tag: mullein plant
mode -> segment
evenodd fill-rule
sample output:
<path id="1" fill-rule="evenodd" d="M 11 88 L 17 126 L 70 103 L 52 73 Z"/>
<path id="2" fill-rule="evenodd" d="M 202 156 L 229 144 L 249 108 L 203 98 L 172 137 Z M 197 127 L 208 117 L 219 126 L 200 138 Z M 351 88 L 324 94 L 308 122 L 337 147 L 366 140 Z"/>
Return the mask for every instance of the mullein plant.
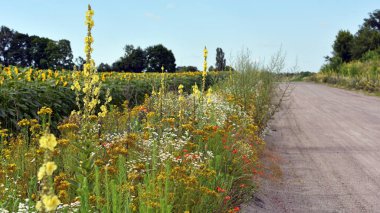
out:
<path id="1" fill-rule="evenodd" d="M 184 87 L 181 83 L 178 87 L 178 101 L 179 109 L 178 113 L 179 123 L 179 129 L 181 133 L 182 131 L 182 125 L 184 122 L 185 117 L 184 116 L 184 107 L 186 103 L 184 102 L 186 102 L 185 98 L 183 94 L 183 89 Z"/>
<path id="2" fill-rule="evenodd" d="M 99 97 L 102 86 L 101 80 L 96 70 L 95 63 L 91 56 L 93 50 L 92 45 L 94 41 L 91 31 L 94 26 L 93 16 L 94 12 L 89 4 L 86 14 L 86 19 L 85 24 L 87 27 L 87 35 L 85 38 L 85 46 L 86 62 L 82 74 L 82 78 L 83 86 L 81 86 L 78 75 L 73 74 L 74 81 L 71 89 L 75 91 L 76 95 L 76 101 L 80 111 L 73 111 L 71 115 L 75 118 L 79 118 L 80 127 L 78 132 L 77 141 L 73 144 L 78 154 L 76 158 L 80 165 L 75 170 L 75 175 L 77 179 L 77 190 L 81 200 L 81 210 L 88 208 L 89 191 L 92 185 L 91 182 L 92 174 L 95 169 L 95 159 L 98 157 L 96 153 L 98 152 L 97 141 L 101 133 L 101 126 L 98 125 L 108 112 L 107 106 L 112 99 L 109 89 L 106 93 L 105 102 L 99 107 L 99 111 L 96 116 L 96 111 L 101 102 Z M 83 105 L 79 104 L 83 101 Z"/>
<path id="3" fill-rule="evenodd" d="M 82 115 L 82 119 L 86 119 L 90 116 L 95 114 L 96 107 L 100 104 L 99 96 L 101 91 L 102 83 L 96 69 L 94 60 L 92 59 L 91 55 L 93 51 L 92 45 L 94 41 L 91 31 L 94 26 L 93 16 L 94 12 L 89 4 L 86 14 L 86 19 L 85 23 L 87 27 L 87 35 L 85 38 L 85 46 L 86 62 L 83 69 L 83 86 L 82 88 L 76 74 L 73 74 L 74 81 L 71 89 L 75 91 L 77 96 L 77 104 L 80 110 L 77 114 Z M 104 105 L 100 106 L 100 111 L 98 114 L 99 117 L 104 117 L 107 113 L 107 105 L 112 99 L 109 91 L 107 91 L 106 100 Z M 80 94 L 82 91 L 84 95 L 82 100 L 83 102 L 83 108 L 80 104 Z"/>
<path id="4" fill-rule="evenodd" d="M 52 175 L 57 168 L 56 163 L 52 159 L 54 150 L 57 144 L 57 141 L 55 136 L 49 132 L 50 118 L 52 111 L 50 108 L 43 107 L 38 113 L 42 118 L 42 124 L 44 131 L 42 136 L 39 141 L 40 148 L 44 150 L 44 156 L 43 165 L 39 169 L 37 176 L 41 188 L 40 193 L 40 199 L 36 205 L 36 209 L 40 212 L 51 212 L 55 211 L 58 206 L 61 202 L 60 201 L 55 193 L 53 185 L 54 185 Z"/>
<path id="5" fill-rule="evenodd" d="M 206 47 L 204 49 L 204 62 L 203 66 L 202 79 L 202 95 L 205 91 L 206 82 L 207 72 L 207 63 L 208 51 Z"/>
<path id="6" fill-rule="evenodd" d="M 165 95 L 165 76 L 164 69 L 165 69 L 163 65 L 161 68 L 162 71 L 161 76 L 161 82 L 159 92 L 159 104 L 160 110 L 159 108 L 160 113 L 160 117 L 162 120 L 163 116 L 163 99 Z"/>

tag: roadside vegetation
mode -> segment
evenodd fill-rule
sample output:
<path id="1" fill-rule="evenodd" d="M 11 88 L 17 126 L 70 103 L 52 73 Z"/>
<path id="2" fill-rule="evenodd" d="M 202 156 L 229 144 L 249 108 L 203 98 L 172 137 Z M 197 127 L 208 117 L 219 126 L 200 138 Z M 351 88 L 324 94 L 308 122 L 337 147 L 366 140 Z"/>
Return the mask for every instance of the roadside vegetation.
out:
<path id="1" fill-rule="evenodd" d="M 260 137 L 273 111 L 272 99 L 278 79 L 277 73 L 283 68 L 283 61 L 278 54 L 267 66 L 252 62 L 249 51 L 243 51 L 236 56 L 233 72 L 232 67 L 226 72 L 213 73 L 207 72 L 207 62 L 208 50 L 204 48 L 204 66 L 202 72 L 173 74 L 166 73 L 163 65 L 159 74 L 98 73 L 91 55 L 94 39 L 91 32 L 94 25 L 93 18 L 94 12 L 89 5 L 86 15 L 87 35 L 85 39 L 86 60 L 82 70 L 77 72 L 27 69 L 4 67 L 0 71 L 2 105 L 0 109 L 1 126 L 0 135 L 0 212 L 7 212 L 176 212 L 239 212 L 241 203 L 252 197 L 257 188 L 256 180 L 264 171 L 259 157 L 266 144 Z"/>
<path id="2" fill-rule="evenodd" d="M 326 56 L 326 64 L 321 69 L 319 73 L 309 78 L 309 79 L 313 81 L 331 84 L 347 88 L 367 91 L 376 93 L 380 92 L 380 10 L 375 10 L 374 12 L 369 14 L 369 18 L 364 19 L 364 22 L 358 31 L 353 35 L 351 32 L 344 30 L 339 31 L 334 42 L 332 56 Z"/>

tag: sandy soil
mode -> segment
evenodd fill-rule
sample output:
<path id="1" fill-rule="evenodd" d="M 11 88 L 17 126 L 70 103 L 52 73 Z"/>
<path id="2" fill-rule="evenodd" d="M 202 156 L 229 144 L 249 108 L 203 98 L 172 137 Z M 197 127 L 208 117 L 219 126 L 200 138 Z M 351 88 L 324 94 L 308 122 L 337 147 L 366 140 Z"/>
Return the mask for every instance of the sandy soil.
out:
<path id="1" fill-rule="evenodd" d="M 270 131 L 266 138 L 269 153 L 277 158 L 281 176 L 276 180 L 265 178 L 261 181 L 261 189 L 254 200 L 242 208 L 242 212 L 380 212 L 380 98 L 368 96 L 344 90 L 311 83 L 295 83 L 293 91 L 281 107 L 270 124 Z"/>

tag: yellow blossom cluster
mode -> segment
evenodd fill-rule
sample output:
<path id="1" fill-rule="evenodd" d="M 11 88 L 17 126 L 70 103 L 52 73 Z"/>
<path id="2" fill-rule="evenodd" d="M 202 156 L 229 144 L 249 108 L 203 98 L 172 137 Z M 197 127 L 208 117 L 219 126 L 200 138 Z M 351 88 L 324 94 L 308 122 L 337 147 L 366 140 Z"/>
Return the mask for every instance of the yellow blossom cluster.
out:
<path id="1" fill-rule="evenodd" d="M 39 141 L 41 149 L 42 148 L 43 148 L 47 149 L 51 151 L 54 151 L 54 149 L 57 144 L 57 142 L 56 137 L 52 134 L 46 134 L 42 136 Z"/>
<path id="2" fill-rule="evenodd" d="M 43 107 L 36 113 L 39 115 L 51 115 L 53 111 L 52 110 L 51 108 L 47 107 Z"/>
<path id="3" fill-rule="evenodd" d="M 36 205 L 36 209 L 39 211 L 43 211 L 44 209 L 49 212 L 52 211 L 56 210 L 56 209 L 61 202 L 60 201 L 56 195 L 43 195 L 40 202 L 39 200 Z"/>
<path id="4" fill-rule="evenodd" d="M 207 73 L 207 63 L 208 51 L 206 47 L 204 49 L 204 62 L 203 66 L 202 79 L 202 92 L 206 91 L 205 90 L 205 85 Z"/>
<path id="5" fill-rule="evenodd" d="M 49 161 L 51 162 L 47 162 L 42 165 L 39 170 L 38 173 L 37 178 L 38 176 L 38 180 L 42 180 L 45 176 L 51 176 L 56 169 L 57 169 L 57 165 L 53 162 Z"/>

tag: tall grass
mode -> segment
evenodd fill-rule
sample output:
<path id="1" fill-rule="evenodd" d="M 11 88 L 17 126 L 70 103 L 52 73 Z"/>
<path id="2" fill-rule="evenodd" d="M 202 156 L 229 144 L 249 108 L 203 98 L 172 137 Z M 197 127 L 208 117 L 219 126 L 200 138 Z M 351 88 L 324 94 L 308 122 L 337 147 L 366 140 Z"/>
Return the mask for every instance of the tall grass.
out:
<path id="1" fill-rule="evenodd" d="M 279 81 L 279 74 L 284 68 L 284 60 L 285 58 L 281 50 L 276 53 L 270 60 L 269 64 L 265 64 L 252 60 L 252 55 L 249 49 L 244 49 L 239 53 L 238 53 L 235 59 L 235 71 L 231 73 L 231 78 L 218 86 L 226 91 L 226 92 L 234 102 L 242 106 L 247 113 L 254 118 L 255 123 L 261 128 L 265 127 L 267 122 L 270 117 L 270 112 L 272 105 L 272 99 L 275 92 L 276 85 Z"/>

